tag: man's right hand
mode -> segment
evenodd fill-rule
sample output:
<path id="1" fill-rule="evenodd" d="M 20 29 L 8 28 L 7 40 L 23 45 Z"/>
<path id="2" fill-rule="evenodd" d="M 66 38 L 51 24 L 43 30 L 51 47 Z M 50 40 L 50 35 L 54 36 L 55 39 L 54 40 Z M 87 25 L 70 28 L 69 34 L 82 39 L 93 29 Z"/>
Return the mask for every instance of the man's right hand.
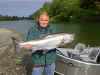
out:
<path id="1" fill-rule="evenodd" d="M 30 50 L 28 49 L 32 49 L 32 46 L 30 45 L 27 45 L 23 48 Z"/>

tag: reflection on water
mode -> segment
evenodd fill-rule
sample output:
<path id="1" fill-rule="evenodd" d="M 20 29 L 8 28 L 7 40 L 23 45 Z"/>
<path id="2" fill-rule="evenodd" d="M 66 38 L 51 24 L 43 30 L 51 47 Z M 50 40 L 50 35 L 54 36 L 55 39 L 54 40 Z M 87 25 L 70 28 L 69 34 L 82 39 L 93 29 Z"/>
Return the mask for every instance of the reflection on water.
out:
<path id="1" fill-rule="evenodd" d="M 99 35 L 100 31 L 100 25 L 98 23 L 92 24 L 93 23 L 90 24 L 86 23 L 88 24 L 83 23 L 85 24 L 81 23 L 83 24 L 59 24 L 55 25 L 57 24 L 53 25 L 56 27 L 57 32 L 63 32 L 74 33 L 75 35 L 75 40 L 72 44 L 71 42 L 71 45 L 74 45 L 79 42 L 84 43 L 88 45 L 89 44 L 91 46 L 100 46 L 100 33 Z M 11 29 L 21 33 L 21 34 L 25 34 L 26 35 L 28 29 L 32 26 L 33 26 L 34 22 L 32 21 L 2 21 L 4 22 L 0 22 L 0 27 L 3 27 Z"/>
<path id="2" fill-rule="evenodd" d="M 74 45 L 79 42 L 84 43 L 87 45 L 94 46 L 100 46 L 100 24 L 99 26 L 100 23 L 88 23 L 84 24 L 86 23 L 80 23 L 82 24 L 76 23 L 78 24 L 63 24 L 58 26 L 60 27 L 56 26 L 58 27 L 60 31 L 66 32 L 70 32 L 75 33 L 76 37 L 75 35 L 75 41 L 71 44 L 75 44 Z"/>

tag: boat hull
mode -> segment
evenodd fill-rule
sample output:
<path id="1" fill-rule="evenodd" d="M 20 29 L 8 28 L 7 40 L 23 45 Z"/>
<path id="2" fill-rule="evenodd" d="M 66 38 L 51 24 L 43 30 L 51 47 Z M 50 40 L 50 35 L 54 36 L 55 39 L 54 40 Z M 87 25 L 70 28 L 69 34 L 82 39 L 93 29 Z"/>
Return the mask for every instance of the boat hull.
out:
<path id="1" fill-rule="evenodd" d="M 64 55 L 57 54 L 57 58 L 56 67 L 56 71 L 62 74 L 63 75 L 100 75 L 100 64 L 97 64 L 85 62 L 73 59 L 63 56 Z"/>

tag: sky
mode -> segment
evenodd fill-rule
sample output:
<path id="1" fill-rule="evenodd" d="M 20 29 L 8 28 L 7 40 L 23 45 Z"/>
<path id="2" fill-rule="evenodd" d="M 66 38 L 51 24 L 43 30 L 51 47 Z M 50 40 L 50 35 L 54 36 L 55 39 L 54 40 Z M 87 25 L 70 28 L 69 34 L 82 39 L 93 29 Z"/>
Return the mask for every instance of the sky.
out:
<path id="1" fill-rule="evenodd" d="M 50 0 L 0 0 L 0 14 L 4 16 L 6 15 L 11 16 L 15 16 L 24 17 L 22 16 L 26 17 L 30 16 L 29 15 L 33 13 L 37 10 L 42 7 L 43 3 L 47 1 L 52 1 Z"/>

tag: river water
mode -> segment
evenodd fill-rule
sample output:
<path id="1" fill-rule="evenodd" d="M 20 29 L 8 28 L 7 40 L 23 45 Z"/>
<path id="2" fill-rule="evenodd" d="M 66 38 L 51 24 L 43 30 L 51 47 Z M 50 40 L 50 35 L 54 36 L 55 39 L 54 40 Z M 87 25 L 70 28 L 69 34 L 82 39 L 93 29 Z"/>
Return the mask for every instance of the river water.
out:
<path id="1" fill-rule="evenodd" d="M 71 44 L 70 42 L 69 47 L 72 46 L 73 46 L 78 43 L 83 43 L 90 46 L 100 46 L 100 24 L 99 26 L 100 23 L 90 23 L 92 24 L 88 23 L 90 24 L 86 23 L 87 24 L 83 23 L 79 24 L 80 23 L 68 23 L 64 24 L 54 24 L 54 25 L 56 28 L 57 32 L 61 32 L 74 33 L 75 35 L 75 39 Z M 15 31 L 25 35 L 26 37 L 27 31 L 29 29 L 32 25 L 33 27 L 34 21 L 0 21 L 0 28 L 7 28 Z"/>

